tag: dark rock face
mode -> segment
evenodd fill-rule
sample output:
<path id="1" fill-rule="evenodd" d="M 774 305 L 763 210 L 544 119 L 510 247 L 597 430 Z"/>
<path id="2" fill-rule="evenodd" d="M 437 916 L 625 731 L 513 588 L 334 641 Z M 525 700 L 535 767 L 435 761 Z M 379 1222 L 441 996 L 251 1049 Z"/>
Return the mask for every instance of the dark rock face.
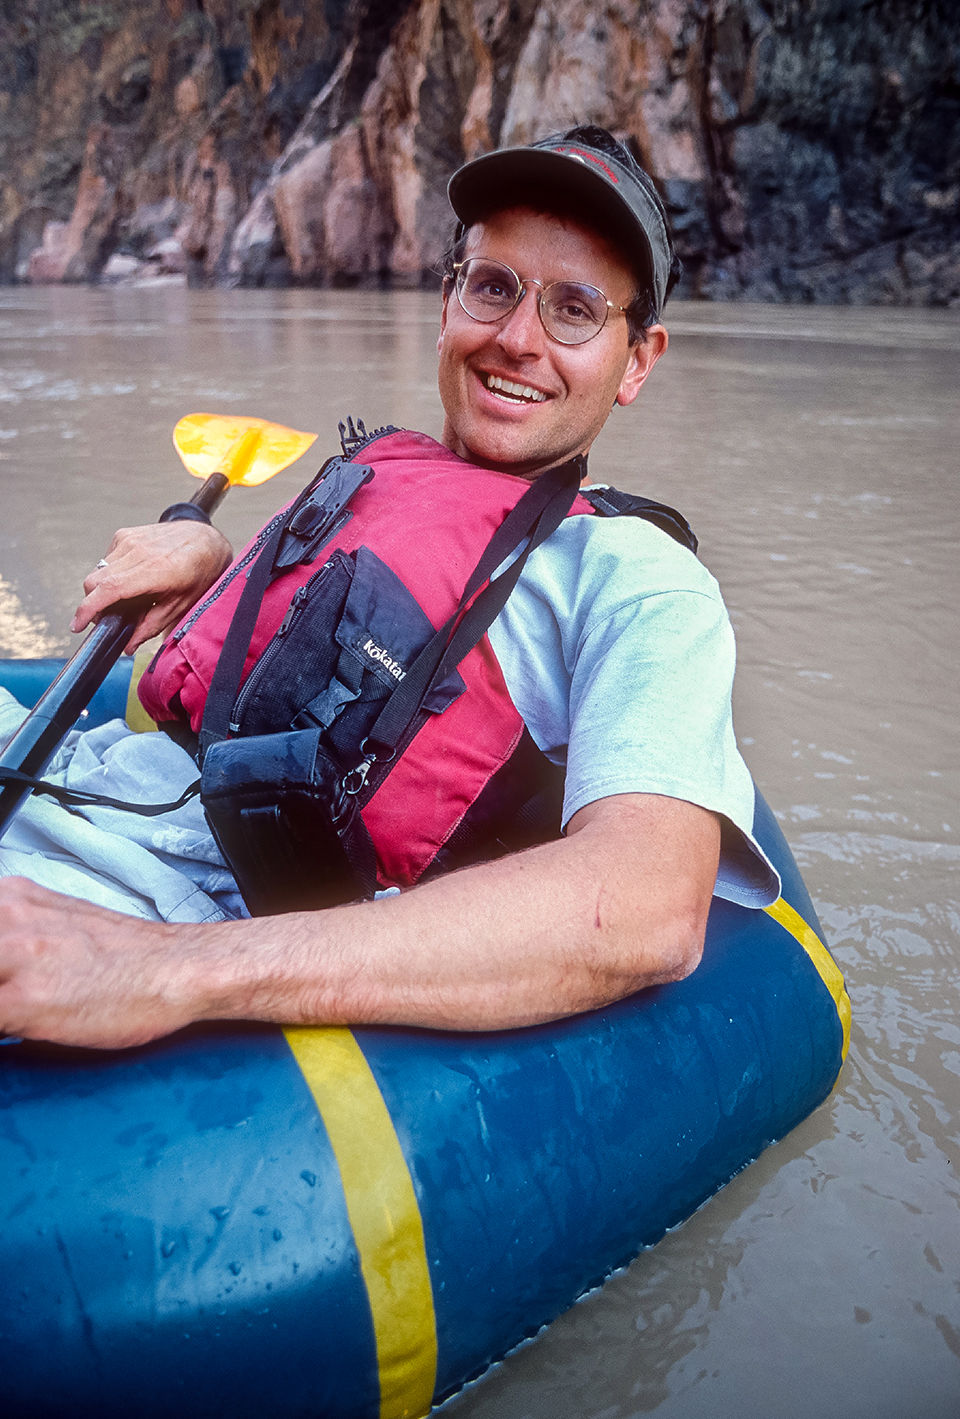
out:
<path id="1" fill-rule="evenodd" d="M 194 284 L 420 283 L 450 234 L 444 183 L 463 158 L 590 120 L 628 141 L 662 187 L 685 268 L 685 293 L 723 299 L 960 305 L 960 8 L 953 0 L 323 0 L 0 0 L 0 280 L 187 279 Z"/>
<path id="2" fill-rule="evenodd" d="M 864 0 L 782 0 L 770 8 L 770 24 L 758 34 L 750 121 L 726 132 L 720 124 L 718 164 L 734 177 L 747 217 L 746 244 L 723 255 L 710 281 L 713 292 L 721 275 L 739 292 L 765 299 L 949 304 L 957 300 L 960 277 L 960 9 L 949 0 L 924 4 L 887 0 L 879 6 Z M 737 76 L 742 68 L 735 59 L 730 71 Z"/>

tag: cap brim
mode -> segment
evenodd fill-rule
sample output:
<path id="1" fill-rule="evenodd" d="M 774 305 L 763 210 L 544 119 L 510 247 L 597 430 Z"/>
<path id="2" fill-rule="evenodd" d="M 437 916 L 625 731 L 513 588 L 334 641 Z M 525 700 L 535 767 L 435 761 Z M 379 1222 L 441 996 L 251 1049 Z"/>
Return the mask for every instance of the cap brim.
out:
<path id="1" fill-rule="evenodd" d="M 538 205 L 561 193 L 564 203 L 581 209 L 588 222 L 628 255 L 638 275 L 650 287 L 659 317 L 665 297 L 668 272 L 664 261 L 659 261 L 644 220 L 653 222 L 656 236 L 666 229 L 652 202 L 628 173 L 623 177 L 639 195 L 639 205 L 648 209 L 641 216 L 610 182 L 585 161 L 562 153 L 529 147 L 503 149 L 478 157 L 455 173 L 448 183 L 448 196 L 455 214 L 466 227 L 510 205 Z"/>

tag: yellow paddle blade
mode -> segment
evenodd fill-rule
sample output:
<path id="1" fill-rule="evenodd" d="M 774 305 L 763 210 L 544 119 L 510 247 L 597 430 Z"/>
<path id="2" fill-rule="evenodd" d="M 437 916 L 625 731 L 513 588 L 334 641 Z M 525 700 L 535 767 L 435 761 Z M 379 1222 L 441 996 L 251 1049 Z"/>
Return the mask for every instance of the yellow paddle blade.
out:
<path id="1" fill-rule="evenodd" d="M 300 457 L 316 440 L 317 434 L 298 431 L 260 418 L 198 413 L 181 418 L 173 432 L 174 443 L 181 460 L 192 475 L 204 479 L 215 473 L 222 473 L 234 485 L 254 486 L 263 483 Z"/>

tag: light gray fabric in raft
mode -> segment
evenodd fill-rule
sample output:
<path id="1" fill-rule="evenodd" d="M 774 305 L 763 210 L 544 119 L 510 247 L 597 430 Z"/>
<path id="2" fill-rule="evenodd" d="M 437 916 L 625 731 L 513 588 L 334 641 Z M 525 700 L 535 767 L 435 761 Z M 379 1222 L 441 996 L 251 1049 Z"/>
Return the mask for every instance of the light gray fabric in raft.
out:
<path id="1" fill-rule="evenodd" d="M 0 876 L 24 876 L 41 885 L 137 917 L 174 922 L 219 921 L 246 914 L 232 875 L 225 866 L 208 828 L 197 797 L 175 812 L 150 818 L 105 807 L 65 808 L 50 798 L 35 794 L 25 803 L 0 844 Z M 198 775 L 193 760 L 164 734 L 133 734 L 119 718 L 97 728 L 71 734 L 44 776 L 59 785 L 140 803 L 172 802 Z M 10 739 L 27 711 L 0 686 L 0 744 Z"/>

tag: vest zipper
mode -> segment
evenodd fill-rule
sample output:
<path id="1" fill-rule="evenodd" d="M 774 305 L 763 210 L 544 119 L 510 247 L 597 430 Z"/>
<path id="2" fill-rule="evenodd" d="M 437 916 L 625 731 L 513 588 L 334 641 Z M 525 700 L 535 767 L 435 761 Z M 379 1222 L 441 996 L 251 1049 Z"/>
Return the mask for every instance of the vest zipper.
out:
<path id="1" fill-rule="evenodd" d="M 296 592 L 289 605 L 279 628 L 263 652 L 256 661 L 247 680 L 240 690 L 232 710 L 229 733 L 239 734 L 245 709 L 250 699 L 270 667 L 272 661 L 283 648 L 283 640 L 313 594 L 333 565 L 332 557 L 320 567 Z"/>
<path id="2" fill-rule="evenodd" d="M 227 573 L 208 597 L 196 606 L 187 621 L 174 633 L 170 643 L 177 644 L 192 628 L 201 615 L 219 598 L 239 573 L 256 557 L 264 543 L 286 514 L 281 512 L 277 514 L 259 532 L 255 541 L 248 551 Z"/>
<path id="3" fill-rule="evenodd" d="M 367 433 L 362 420 L 358 419 L 356 426 L 360 433 L 355 433 L 352 417 L 346 426 L 341 423 L 339 427 L 341 439 L 341 446 L 344 458 L 348 461 L 355 461 L 358 454 L 365 451 L 371 444 L 383 437 L 403 431 L 392 425 L 386 425 Z"/>

